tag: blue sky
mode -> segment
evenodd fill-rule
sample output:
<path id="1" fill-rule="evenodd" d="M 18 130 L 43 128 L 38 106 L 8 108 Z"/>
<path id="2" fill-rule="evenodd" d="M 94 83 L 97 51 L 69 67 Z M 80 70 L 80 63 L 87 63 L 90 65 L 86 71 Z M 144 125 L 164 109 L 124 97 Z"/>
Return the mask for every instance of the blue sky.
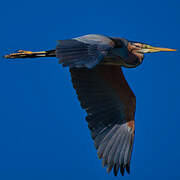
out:
<path id="1" fill-rule="evenodd" d="M 4 180 L 9 179 L 27 180 L 32 179 L 56 180 L 63 179 L 115 179 L 112 174 L 108 175 L 98 159 L 85 119 L 85 113 L 81 108 L 71 84 L 68 68 L 62 68 L 55 58 L 24 60 L 6 60 L 0 57 L 0 159 L 0 179 Z M 180 10 L 180 0 L 153 0 L 148 2 L 143 0 L 131 1 L 97 1 L 93 0 L 89 1 L 78 0 L 74 1 L 54 0 L 49 1 L 37 0 L 26 1 L 20 0 L 8 0 L 1 2 L 0 17 L 1 21 L 0 36 L 1 41 L 0 50 L 1 55 L 20 49 L 31 50 L 46 50 L 55 48 L 56 40 L 70 38 L 90 33 L 95 33 L 113 36 L 125 37 L 130 40 L 144 42 L 152 45 L 180 49 Z M 179 94 L 180 88 L 180 56 L 179 52 L 167 52 L 150 54 L 146 56 L 143 64 L 135 69 L 124 69 L 125 76 L 136 95 L 137 101 L 135 142 L 131 162 L 131 175 L 117 178 L 139 180 L 157 178 L 170 179 L 168 178 L 179 179 L 180 145 L 180 131 L 179 106 L 180 98 Z"/>

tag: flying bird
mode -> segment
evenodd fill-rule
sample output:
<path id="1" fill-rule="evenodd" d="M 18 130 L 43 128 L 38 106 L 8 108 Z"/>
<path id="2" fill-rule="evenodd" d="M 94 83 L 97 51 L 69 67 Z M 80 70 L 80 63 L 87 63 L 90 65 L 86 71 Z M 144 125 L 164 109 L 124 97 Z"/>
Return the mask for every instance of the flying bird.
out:
<path id="1" fill-rule="evenodd" d="M 142 64 L 144 57 L 144 53 L 148 53 L 164 51 L 176 51 L 172 49 L 155 47 L 145 44 L 133 41 L 129 41 L 123 38 L 111 37 L 94 34 L 90 34 L 71 39 L 63 40 L 59 40 L 56 49 L 52 50 L 35 52 L 20 50 L 16 53 L 13 53 L 5 56 L 5 58 L 28 58 L 51 57 L 56 57 L 59 59 L 59 63 L 69 67 L 73 86 L 76 91 L 79 100 L 82 108 L 86 110 L 87 114 L 86 118 L 91 134 L 98 156 L 102 161 L 103 166 L 107 167 L 108 174 L 113 168 L 114 175 L 117 176 L 119 169 L 122 175 L 124 175 L 125 170 L 130 174 L 130 163 L 134 140 L 135 130 L 135 122 L 136 98 L 133 92 L 129 86 L 122 72 L 122 67 L 130 68 L 134 68 Z"/>

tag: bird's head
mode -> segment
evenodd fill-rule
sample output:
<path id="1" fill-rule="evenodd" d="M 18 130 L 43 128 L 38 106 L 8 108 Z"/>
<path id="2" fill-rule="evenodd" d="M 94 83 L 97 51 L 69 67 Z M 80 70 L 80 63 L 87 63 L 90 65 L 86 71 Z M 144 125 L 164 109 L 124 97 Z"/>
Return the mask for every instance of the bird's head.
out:
<path id="1" fill-rule="evenodd" d="M 136 53 L 142 53 L 140 54 L 149 53 L 157 52 L 166 51 L 177 51 L 174 49 L 164 48 L 158 47 L 154 47 L 147 44 L 140 43 L 138 42 L 134 42 L 130 41 L 128 44 L 129 48 L 128 46 L 128 49 Z"/>
<path id="2" fill-rule="evenodd" d="M 127 45 L 127 48 L 129 52 L 129 56 L 131 57 L 132 56 L 136 56 L 140 61 L 141 63 L 144 57 L 144 54 L 147 53 L 159 52 L 164 51 L 164 52 L 167 51 L 177 51 L 174 49 L 164 48 L 158 47 L 154 47 L 150 45 L 142 43 L 129 41 Z"/>
<path id="3" fill-rule="evenodd" d="M 141 64 L 144 58 L 144 54 L 146 53 L 150 53 L 164 51 L 176 51 L 175 49 L 163 48 L 150 46 L 150 45 L 142 43 L 131 41 L 126 40 L 128 39 L 118 38 L 114 38 L 111 40 L 113 40 L 115 44 L 115 48 L 113 50 L 113 54 L 114 54 L 121 57 L 122 62 L 121 62 L 123 66 L 128 67 L 135 67 Z"/>

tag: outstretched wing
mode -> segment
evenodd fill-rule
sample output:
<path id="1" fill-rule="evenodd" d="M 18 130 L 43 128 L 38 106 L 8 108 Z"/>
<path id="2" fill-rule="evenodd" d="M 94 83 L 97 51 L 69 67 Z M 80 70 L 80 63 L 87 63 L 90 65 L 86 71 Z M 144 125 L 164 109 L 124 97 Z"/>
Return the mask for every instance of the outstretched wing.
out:
<path id="1" fill-rule="evenodd" d="M 58 41 L 59 43 L 56 48 L 56 55 L 60 60 L 59 62 L 65 66 L 81 68 L 84 67 L 88 68 L 92 68 L 99 64 L 108 53 L 114 46 L 115 45 L 113 41 L 109 38 L 105 36 L 93 34 L 88 34 L 90 35 L 81 36 L 77 38 L 66 40 L 60 40 Z"/>
<path id="2" fill-rule="evenodd" d="M 82 108 L 86 110 L 87 114 L 86 120 L 87 120 L 89 129 L 91 130 L 91 135 L 94 140 L 95 146 L 98 152 L 98 156 L 103 159 L 103 166 L 107 166 L 107 170 L 109 173 L 113 167 L 114 169 L 114 174 L 117 175 L 119 168 L 123 176 L 125 168 L 129 174 L 130 170 L 130 164 L 131 154 L 133 146 L 134 136 L 134 120 L 136 101 L 135 97 L 132 91 L 128 85 L 124 77 L 122 70 L 120 66 L 113 66 L 101 65 L 96 67 L 92 69 L 82 68 L 70 68 L 73 86 L 75 89 Z"/>

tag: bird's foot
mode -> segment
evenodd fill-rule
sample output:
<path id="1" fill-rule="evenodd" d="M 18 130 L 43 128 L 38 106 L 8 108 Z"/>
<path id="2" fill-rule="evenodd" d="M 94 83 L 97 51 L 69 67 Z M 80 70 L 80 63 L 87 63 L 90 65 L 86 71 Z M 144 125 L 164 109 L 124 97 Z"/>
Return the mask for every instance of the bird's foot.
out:
<path id="1" fill-rule="evenodd" d="M 12 53 L 8 55 L 3 56 L 6 58 L 12 58 L 10 59 L 16 58 L 20 58 L 21 57 L 22 58 L 28 54 L 29 55 L 34 53 L 32 51 L 18 50 L 17 53 Z"/>
<path id="2" fill-rule="evenodd" d="M 3 56 L 6 58 L 14 59 L 15 58 L 29 58 L 32 57 L 30 58 L 35 57 L 40 57 L 45 55 L 47 53 L 45 51 L 33 52 L 32 51 L 18 50 L 17 53 L 12 53 L 8 55 Z"/>

